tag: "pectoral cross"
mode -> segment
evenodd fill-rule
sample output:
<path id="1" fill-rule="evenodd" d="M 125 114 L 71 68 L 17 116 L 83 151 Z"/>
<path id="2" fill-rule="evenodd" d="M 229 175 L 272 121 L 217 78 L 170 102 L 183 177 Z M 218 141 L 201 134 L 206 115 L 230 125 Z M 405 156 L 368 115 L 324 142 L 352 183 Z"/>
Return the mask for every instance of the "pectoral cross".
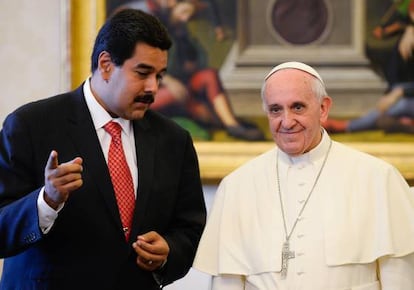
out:
<path id="1" fill-rule="evenodd" d="M 283 243 L 282 252 L 282 264 L 281 275 L 281 279 L 286 279 L 287 275 L 288 267 L 288 260 L 294 258 L 295 258 L 295 252 L 289 250 L 289 241 L 287 240 Z"/>

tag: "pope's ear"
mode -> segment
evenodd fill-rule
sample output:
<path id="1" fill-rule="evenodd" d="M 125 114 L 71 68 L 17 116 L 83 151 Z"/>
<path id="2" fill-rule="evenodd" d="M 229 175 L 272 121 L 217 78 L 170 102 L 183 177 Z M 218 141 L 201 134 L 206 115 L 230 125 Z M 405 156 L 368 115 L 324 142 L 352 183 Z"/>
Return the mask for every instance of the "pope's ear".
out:
<path id="1" fill-rule="evenodd" d="M 321 121 L 326 121 L 328 117 L 329 113 L 332 103 L 332 98 L 328 96 L 324 96 L 321 103 Z"/>

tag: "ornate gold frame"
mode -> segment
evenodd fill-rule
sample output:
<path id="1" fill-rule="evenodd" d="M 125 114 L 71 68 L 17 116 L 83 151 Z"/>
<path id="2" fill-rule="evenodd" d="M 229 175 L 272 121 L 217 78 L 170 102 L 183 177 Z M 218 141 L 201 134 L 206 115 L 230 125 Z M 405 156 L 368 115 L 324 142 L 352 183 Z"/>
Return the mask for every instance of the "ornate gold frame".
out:
<path id="1" fill-rule="evenodd" d="M 77 86 L 89 73 L 90 53 L 91 47 L 85 44 L 92 43 L 98 28 L 104 22 L 106 1 L 102 0 L 82 1 L 84 0 L 71 0 L 71 23 L 71 62 L 72 74 L 71 78 L 73 87 Z M 199 157 L 201 176 L 204 184 L 217 184 L 226 175 L 250 159 L 266 151 L 275 146 L 272 141 L 266 142 L 195 142 L 195 146 Z M 375 142 L 371 143 L 355 142 L 348 145 L 388 161 L 399 169 L 410 185 L 414 185 L 414 144 L 410 143 L 395 143 Z M 354 39 L 351 50 L 353 59 L 361 53 L 361 43 L 358 39 Z M 353 4 L 356 8 L 357 18 L 360 19 L 364 11 L 361 3 L 357 0 L 353 0 Z M 244 55 L 249 55 L 250 51 L 246 39 L 241 38 L 241 48 L 243 52 L 242 59 Z M 247 5 L 248 0 L 239 0 L 240 13 L 246 13 Z M 263 51 L 258 54 L 253 54 L 256 62 L 263 59 Z M 273 53 L 277 52 L 272 48 L 265 51 Z M 239 23 L 240 30 L 244 27 L 245 23 Z M 355 28 L 354 35 L 359 35 L 359 30 Z M 255 84 L 261 83 L 253 78 Z M 251 80 L 252 76 L 250 72 L 248 75 Z M 293 51 L 289 49 L 289 55 Z M 264 63 L 268 64 L 268 58 Z M 80 47 L 79 43 L 84 43 Z M 246 83 L 244 79 L 242 83 Z"/>
<path id="2" fill-rule="evenodd" d="M 70 78 L 71 88 L 76 88 L 87 78 L 90 73 L 90 57 L 94 40 L 99 29 L 104 22 L 106 17 L 105 11 L 106 7 L 106 0 L 90 0 L 86 1 L 82 0 L 70 0 L 70 25 L 69 29 L 70 33 L 70 42 L 69 40 L 70 51 L 71 73 Z"/>
<path id="3" fill-rule="evenodd" d="M 275 146 L 273 142 L 195 142 L 196 150 L 198 154 L 202 180 L 204 184 L 218 184 L 223 177 L 250 159 L 266 151 Z M 354 143 L 345 143 L 352 147 L 380 158 L 391 163 L 399 170 L 410 185 L 414 186 L 414 145 L 411 143 L 386 143 L 378 142 L 370 143 L 356 142 Z"/>

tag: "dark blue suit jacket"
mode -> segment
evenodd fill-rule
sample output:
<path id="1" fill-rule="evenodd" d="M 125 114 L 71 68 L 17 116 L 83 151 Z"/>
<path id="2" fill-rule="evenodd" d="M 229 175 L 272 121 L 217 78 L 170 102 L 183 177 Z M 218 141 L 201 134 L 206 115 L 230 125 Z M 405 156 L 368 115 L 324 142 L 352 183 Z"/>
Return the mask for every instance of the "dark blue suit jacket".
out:
<path id="1" fill-rule="evenodd" d="M 140 269 L 136 264 L 136 255 L 130 243 L 125 242 L 115 197 L 105 159 L 85 101 L 81 86 L 75 91 L 35 102 L 23 106 L 7 116 L 0 134 L 0 256 L 5 258 L 0 289 L 78 289 L 122 290 L 129 289 L 158 289 L 152 273 Z M 160 275 L 166 284 L 184 276 L 190 269 L 202 230 L 205 224 L 206 213 L 196 153 L 189 133 L 167 118 L 149 110 L 143 119 L 132 123 L 135 136 L 139 183 L 131 237 L 153 230 L 163 235 L 170 247 L 168 261 Z M 38 224 L 37 199 L 39 191 L 44 184 L 44 168 L 51 150 L 57 150 L 59 162 L 66 162 L 77 156 L 83 157 L 83 186 L 72 193 L 48 234 L 42 234 Z"/>

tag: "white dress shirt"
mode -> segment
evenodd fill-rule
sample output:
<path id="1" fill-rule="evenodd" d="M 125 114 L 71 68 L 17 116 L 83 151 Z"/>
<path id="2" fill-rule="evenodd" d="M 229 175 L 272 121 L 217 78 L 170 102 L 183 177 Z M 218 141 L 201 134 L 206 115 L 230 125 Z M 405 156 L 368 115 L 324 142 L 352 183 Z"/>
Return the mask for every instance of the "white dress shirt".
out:
<path id="1" fill-rule="evenodd" d="M 112 118 L 109 114 L 96 100 L 92 93 L 89 79 L 84 82 L 83 89 L 85 99 L 93 121 L 95 129 L 101 145 L 102 150 L 107 162 L 108 160 L 108 153 L 111 140 L 110 134 L 106 132 L 103 126 L 110 121 L 118 122 L 122 126 L 122 131 L 121 135 L 124 151 L 129 168 L 130 168 L 136 195 L 138 184 L 138 172 L 135 142 L 131 121 L 120 118 Z M 56 211 L 46 203 L 43 196 L 44 192 L 44 186 L 39 194 L 37 202 L 39 218 L 39 225 L 43 232 L 47 233 L 50 229 L 58 215 L 58 212 L 63 208 L 64 204 L 60 205 Z"/>

